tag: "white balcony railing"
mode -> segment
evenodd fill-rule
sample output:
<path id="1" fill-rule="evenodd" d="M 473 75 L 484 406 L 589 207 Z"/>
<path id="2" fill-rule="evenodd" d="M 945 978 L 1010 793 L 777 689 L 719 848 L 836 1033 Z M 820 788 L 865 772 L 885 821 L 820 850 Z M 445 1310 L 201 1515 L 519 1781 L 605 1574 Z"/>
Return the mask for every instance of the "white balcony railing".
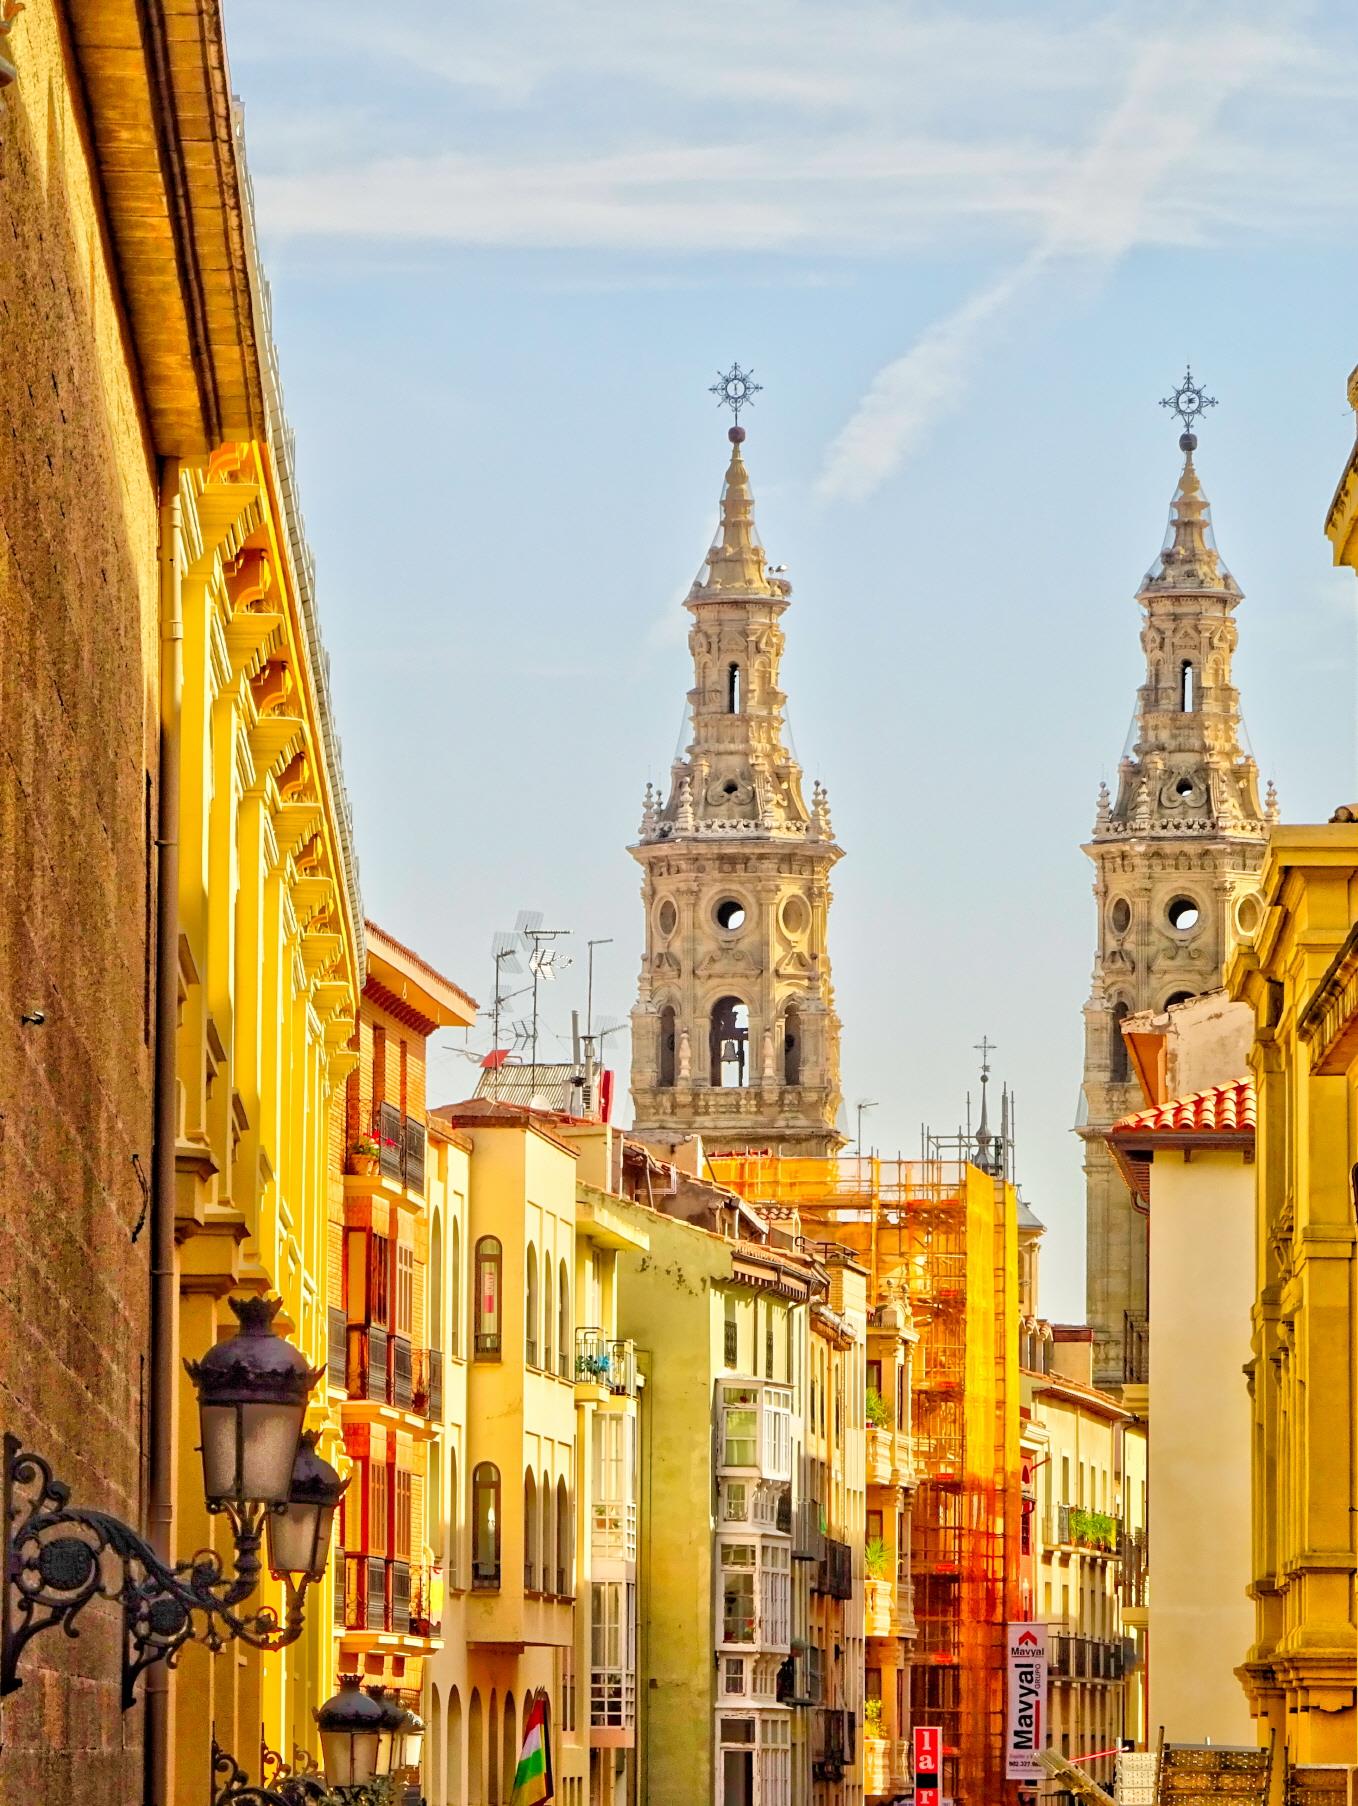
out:
<path id="1" fill-rule="evenodd" d="M 636 1502 L 596 1502 L 592 1509 L 592 1548 L 594 1556 L 633 1563 L 636 1558 L 637 1528 Z"/>

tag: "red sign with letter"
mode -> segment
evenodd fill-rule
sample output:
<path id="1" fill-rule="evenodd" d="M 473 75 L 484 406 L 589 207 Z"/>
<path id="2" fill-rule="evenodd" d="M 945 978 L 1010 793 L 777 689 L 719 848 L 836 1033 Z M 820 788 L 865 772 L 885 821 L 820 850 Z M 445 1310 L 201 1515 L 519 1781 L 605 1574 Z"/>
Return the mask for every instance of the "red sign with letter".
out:
<path id="1" fill-rule="evenodd" d="M 913 1734 L 915 1806 L 940 1806 L 941 1732 L 939 1727 L 915 1726 Z"/>

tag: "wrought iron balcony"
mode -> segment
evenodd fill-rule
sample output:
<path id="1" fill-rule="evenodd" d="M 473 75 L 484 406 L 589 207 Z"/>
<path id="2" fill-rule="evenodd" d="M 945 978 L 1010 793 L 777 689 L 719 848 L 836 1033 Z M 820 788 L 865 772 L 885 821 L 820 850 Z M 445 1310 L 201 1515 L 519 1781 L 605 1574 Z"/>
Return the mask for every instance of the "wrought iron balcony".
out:
<path id="1" fill-rule="evenodd" d="M 824 1552 L 812 1576 L 811 1590 L 841 1600 L 851 1600 L 853 1592 L 852 1551 L 850 1545 L 827 1535 L 824 1539 Z"/>
<path id="2" fill-rule="evenodd" d="M 442 1626 L 434 1614 L 431 1570 L 405 1561 L 378 1556 L 346 1554 L 337 1574 L 335 1622 L 348 1630 L 430 1638 L 439 1636 Z"/>
<path id="3" fill-rule="evenodd" d="M 588 1384 L 601 1387 L 618 1396 L 635 1396 L 637 1381 L 635 1347 L 633 1341 L 608 1338 L 599 1328 L 581 1328 L 576 1331 L 575 1379 L 577 1384 Z"/>
<path id="4" fill-rule="evenodd" d="M 1127 1663 L 1124 1640 L 1107 1640 L 1078 1635 L 1056 1633 L 1049 1639 L 1049 1668 L 1053 1678 L 1115 1682 L 1124 1679 Z"/>
<path id="5" fill-rule="evenodd" d="M 379 1170 L 382 1176 L 421 1194 L 425 1192 L 426 1146 L 427 1141 L 425 1125 L 413 1118 L 404 1116 L 397 1105 L 384 1101 L 374 1108 L 372 1134 L 378 1145 Z"/>
<path id="6" fill-rule="evenodd" d="M 443 1413 L 443 1355 L 441 1350 L 416 1348 L 413 1352 L 412 1387 L 412 1410 L 435 1421 L 441 1420 Z"/>
<path id="7" fill-rule="evenodd" d="M 333 1390 L 342 1391 L 346 1389 L 348 1362 L 347 1352 L 348 1332 L 346 1313 L 342 1307 L 330 1306 L 328 1312 L 327 1383 Z"/>
<path id="8" fill-rule="evenodd" d="M 807 1498 L 800 1501 L 795 1508 L 793 1532 L 793 1560 L 820 1563 L 824 1555 L 824 1535 L 820 1527 L 820 1506 L 816 1500 Z"/>
<path id="9" fill-rule="evenodd" d="M 382 1404 L 435 1419 L 442 1416 L 442 1353 L 413 1347 L 410 1339 L 375 1325 L 348 1325 L 347 1391 L 350 1399 Z"/>

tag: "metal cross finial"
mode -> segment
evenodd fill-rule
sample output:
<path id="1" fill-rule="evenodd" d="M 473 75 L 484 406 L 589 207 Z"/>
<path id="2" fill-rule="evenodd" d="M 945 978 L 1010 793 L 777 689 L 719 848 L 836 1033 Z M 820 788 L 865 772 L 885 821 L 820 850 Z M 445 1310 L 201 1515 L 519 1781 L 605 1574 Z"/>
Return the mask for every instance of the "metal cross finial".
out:
<path id="1" fill-rule="evenodd" d="M 709 392 L 718 397 L 718 405 L 729 406 L 738 426 L 740 409 L 753 405 L 753 396 L 762 390 L 762 386 L 752 381 L 752 370 L 742 370 L 737 361 L 733 363 L 729 372 L 719 373 L 717 382 L 709 387 Z"/>
<path id="2" fill-rule="evenodd" d="M 982 1052 L 983 1076 L 988 1075 L 989 1069 L 989 1054 L 997 1050 L 997 1044 L 989 1043 L 988 1036 L 984 1035 L 981 1043 L 975 1045 L 975 1050 Z"/>
<path id="3" fill-rule="evenodd" d="M 1203 387 L 1193 382 L 1191 367 L 1186 366 L 1185 376 L 1182 383 L 1167 397 L 1161 400 L 1160 405 L 1171 410 L 1180 420 L 1187 431 L 1192 431 L 1200 419 L 1204 410 L 1217 405 L 1216 398 L 1207 395 Z"/>

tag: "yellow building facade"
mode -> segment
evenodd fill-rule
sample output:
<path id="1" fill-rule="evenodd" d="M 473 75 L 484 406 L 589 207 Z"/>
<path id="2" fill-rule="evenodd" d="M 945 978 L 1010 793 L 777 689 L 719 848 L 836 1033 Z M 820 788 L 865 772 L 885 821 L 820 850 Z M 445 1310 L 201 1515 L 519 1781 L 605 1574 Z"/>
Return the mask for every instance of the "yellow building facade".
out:
<path id="1" fill-rule="evenodd" d="M 1354 1280 L 1358 1242 L 1352 1177 L 1358 1155 L 1358 825 L 1345 821 L 1319 826 L 1276 828 L 1227 973 L 1228 989 L 1255 1012 L 1250 1058 L 1257 1099 L 1254 1244 L 1255 1284 L 1249 1378 L 1252 1407 L 1253 1489 L 1250 1586 L 1255 1605 L 1254 1639 L 1238 1668 L 1263 1742 L 1271 1731 L 1292 1764 L 1358 1763 L 1358 1639 L 1354 1593 L 1358 1500 L 1355 1459 L 1355 1362 L 1358 1357 L 1358 1294 Z M 1347 532 L 1335 542 L 1342 557 L 1353 555 Z"/>
<path id="2" fill-rule="evenodd" d="M 508 1806 L 525 1714 L 536 1688 L 549 1694 L 556 1793 L 569 1806 L 613 1806 L 631 1796 L 637 1706 L 638 1372 L 634 1349 L 619 1333 L 617 1267 L 621 1251 L 644 1251 L 646 1235 L 609 1187 L 616 1139 L 606 1125 L 479 1099 L 430 1113 L 432 1194 L 446 1345 L 437 1482 L 431 1480 L 430 1541 L 443 1575 L 440 1637 L 425 1666 L 424 1710 L 429 1732 L 422 1783 L 430 1806 Z"/>
<path id="3" fill-rule="evenodd" d="M 280 1324 L 316 1367 L 325 1361 L 330 1105 L 353 1061 L 348 1049 L 363 949 L 339 775 L 326 743 L 326 698 L 296 586 L 294 553 L 270 447 L 257 441 L 222 448 L 202 471 L 184 471 L 172 516 L 183 635 L 181 726 L 177 1196 L 179 1354 L 195 1360 L 235 1326 L 225 1301 L 231 1293 L 275 1293 L 284 1301 Z M 175 1783 L 187 1797 L 209 1771 L 212 1736 L 250 1766 L 261 1739 L 282 1753 L 315 1745 L 310 1713 L 330 1692 L 329 1599 L 321 1585 L 310 1592 L 302 1640 L 267 1656 L 231 1644 L 218 1656 L 191 1644 L 182 1657 L 173 1694 Z M 203 1509 L 196 1403 L 186 1375 L 178 1388 L 179 1451 L 175 1530 L 180 1556 L 214 1545 L 230 1556 L 221 1521 Z M 333 1460 L 338 1426 L 320 1396 L 308 1416 Z M 266 1579 L 260 1599 L 279 1607 L 282 1589 Z"/>

